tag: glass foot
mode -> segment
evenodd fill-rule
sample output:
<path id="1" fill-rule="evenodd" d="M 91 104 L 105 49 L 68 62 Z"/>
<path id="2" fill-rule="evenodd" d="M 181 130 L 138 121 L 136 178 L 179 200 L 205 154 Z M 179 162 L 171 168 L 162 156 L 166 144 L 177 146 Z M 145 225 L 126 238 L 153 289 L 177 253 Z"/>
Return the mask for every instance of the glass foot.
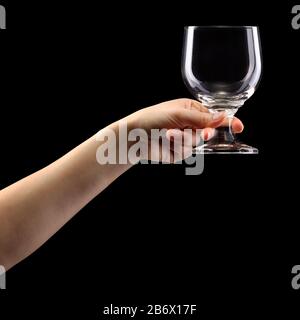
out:
<path id="1" fill-rule="evenodd" d="M 258 149 L 242 143 L 236 142 L 232 142 L 234 143 L 225 143 L 221 144 L 207 143 L 201 146 L 195 148 L 193 153 L 196 154 L 258 154 Z"/>

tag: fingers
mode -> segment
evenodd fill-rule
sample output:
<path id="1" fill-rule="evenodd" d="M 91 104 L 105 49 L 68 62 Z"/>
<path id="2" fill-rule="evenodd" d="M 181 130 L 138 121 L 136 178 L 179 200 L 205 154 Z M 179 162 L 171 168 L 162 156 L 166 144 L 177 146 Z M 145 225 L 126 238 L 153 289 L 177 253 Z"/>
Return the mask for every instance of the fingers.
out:
<path id="1" fill-rule="evenodd" d="M 190 110 L 197 110 L 199 111 L 208 113 L 209 112 L 207 108 L 204 106 L 198 101 L 191 99 L 185 98 L 180 99 L 172 100 L 172 102 L 175 106 L 179 106 L 185 109 Z"/>
<path id="2" fill-rule="evenodd" d="M 209 112 L 208 109 L 199 102 L 195 100 L 189 100 L 192 102 L 186 102 L 187 106 L 189 104 L 191 105 L 191 109 L 195 109 L 199 111 L 207 113 Z"/>
<path id="3" fill-rule="evenodd" d="M 200 138 L 206 141 L 211 139 L 215 134 L 215 129 L 211 128 L 206 128 L 204 129 L 203 129 L 200 136 L 196 135 L 194 130 L 192 133 L 192 138 L 191 142 L 194 147 L 200 143 Z M 184 130 L 176 129 L 168 129 L 166 133 L 166 138 L 171 141 L 175 140 L 185 142 L 183 141 L 187 141 L 191 138 L 187 135 L 190 134 L 183 131 Z"/>
<path id="4" fill-rule="evenodd" d="M 229 120 L 224 113 L 224 119 L 220 124 L 217 118 L 213 119 L 211 113 L 210 115 L 209 110 L 198 101 L 191 99 L 184 98 L 171 101 L 178 106 L 178 105 L 182 108 L 183 112 L 181 113 L 181 117 L 187 122 L 186 126 L 191 126 L 194 128 L 203 128 L 208 127 L 215 128 L 219 126 L 224 126 L 229 125 Z M 232 129 L 234 133 L 241 133 L 244 128 L 243 124 L 238 118 L 234 117 L 231 124 Z M 211 138 L 213 131 L 207 131 L 202 134 L 206 135 Z M 223 117 L 218 112 L 215 116 L 219 115 L 221 119 Z M 190 114 L 184 113 L 186 111 L 192 112 Z M 203 136 L 205 140 L 210 139 L 205 137 L 207 136 Z M 207 115 L 203 115 L 204 112 Z"/>
<path id="5" fill-rule="evenodd" d="M 234 117 L 231 123 L 231 126 L 234 133 L 241 133 L 243 131 L 244 127 L 243 123 L 238 119 L 239 118 Z M 225 118 L 225 119 L 221 125 L 223 126 L 227 126 L 229 125 L 229 121 L 231 121 L 227 118 Z"/>
<path id="6" fill-rule="evenodd" d="M 232 127 L 233 132 L 237 133 L 241 133 L 244 129 L 244 125 L 243 124 L 238 118 L 234 118 L 231 125 Z"/>
<path id="7" fill-rule="evenodd" d="M 168 129 L 166 133 L 166 138 L 170 141 L 178 141 L 184 145 L 186 145 L 195 146 L 199 144 L 201 140 L 201 138 L 204 139 L 203 133 L 204 129 L 201 133 L 201 135 L 197 135 L 195 131 L 191 129 L 189 131 L 177 129 Z M 213 130 L 215 129 L 210 129 Z"/>
<path id="8" fill-rule="evenodd" d="M 201 134 L 202 139 L 206 141 L 212 139 L 216 132 L 215 133 L 215 129 L 211 128 L 207 128 L 203 129 L 203 130 Z"/>
<path id="9" fill-rule="evenodd" d="M 202 137 L 192 129 L 186 130 L 173 129 L 169 129 L 166 133 L 166 137 L 171 143 L 170 147 L 171 147 L 173 159 L 172 161 L 175 162 L 186 158 L 192 155 L 193 150 L 195 146 L 199 145 L 200 142 Z"/>
<path id="10" fill-rule="evenodd" d="M 206 113 L 209 113 L 209 110 L 198 101 L 191 99 L 187 99 L 183 98 L 183 99 L 174 100 L 177 104 L 178 102 L 178 101 L 182 104 L 183 108 L 189 110 L 195 110 Z M 234 117 L 231 124 L 233 132 L 236 133 L 240 133 L 243 131 L 244 127 L 243 123 L 238 119 L 239 118 Z M 229 119 L 225 117 L 225 118 L 221 125 L 225 125 L 223 126 L 229 125 Z M 206 133 L 210 136 L 212 135 L 211 132 L 210 133 Z"/>
<path id="11" fill-rule="evenodd" d="M 226 116 L 224 112 L 220 112 L 214 113 L 213 114 L 204 112 L 200 112 L 197 110 L 193 109 L 187 110 L 189 109 L 183 109 L 179 111 L 177 115 L 179 121 L 184 125 L 181 127 L 191 127 L 195 129 L 199 128 L 200 129 L 208 127 L 213 128 L 215 128 L 221 125 L 224 121 Z"/>

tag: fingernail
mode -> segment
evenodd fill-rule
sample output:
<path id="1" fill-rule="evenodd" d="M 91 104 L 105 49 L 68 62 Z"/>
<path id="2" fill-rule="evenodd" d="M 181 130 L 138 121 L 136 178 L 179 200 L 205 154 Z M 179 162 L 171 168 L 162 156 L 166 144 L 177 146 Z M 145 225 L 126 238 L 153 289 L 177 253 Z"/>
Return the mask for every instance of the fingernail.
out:
<path id="1" fill-rule="evenodd" d="M 209 139 L 209 131 L 205 130 L 203 130 L 202 133 L 202 139 L 205 141 Z"/>
<path id="2" fill-rule="evenodd" d="M 202 139 L 206 141 L 211 139 L 214 135 L 215 134 L 215 130 L 211 128 L 205 128 L 207 129 L 203 129 L 202 134 Z"/>
<path id="3" fill-rule="evenodd" d="M 213 139 L 213 137 L 215 134 L 215 130 L 210 130 L 208 133 L 207 140 L 210 140 L 212 137 Z"/>
<path id="4" fill-rule="evenodd" d="M 224 117 L 225 115 L 225 113 L 223 112 L 216 112 L 212 114 L 212 120 L 218 120 Z"/>

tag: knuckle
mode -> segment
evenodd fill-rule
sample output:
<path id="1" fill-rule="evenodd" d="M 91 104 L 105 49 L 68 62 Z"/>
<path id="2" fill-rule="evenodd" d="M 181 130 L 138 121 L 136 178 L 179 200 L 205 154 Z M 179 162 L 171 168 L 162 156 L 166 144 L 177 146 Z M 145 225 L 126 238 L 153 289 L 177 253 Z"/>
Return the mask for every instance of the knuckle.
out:
<path id="1" fill-rule="evenodd" d="M 178 99 L 178 102 L 184 107 L 182 108 L 188 109 L 192 109 L 193 104 L 193 100 L 188 98 L 180 98 L 182 99 Z"/>

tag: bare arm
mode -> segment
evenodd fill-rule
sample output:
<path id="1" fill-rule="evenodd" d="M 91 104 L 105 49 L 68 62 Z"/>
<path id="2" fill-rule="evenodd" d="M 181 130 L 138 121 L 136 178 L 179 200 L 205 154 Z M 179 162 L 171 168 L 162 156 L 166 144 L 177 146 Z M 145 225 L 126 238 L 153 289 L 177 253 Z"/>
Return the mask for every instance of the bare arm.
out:
<path id="1" fill-rule="evenodd" d="M 93 136 L 73 150 L 58 160 L 41 170 L 0 191 L 0 265 L 4 265 L 8 269 L 32 253 L 46 241 L 91 200 L 132 165 L 111 164 L 99 165 L 96 160 L 96 152 L 100 142 Z M 179 99 L 141 110 L 126 118 L 129 128 L 139 127 L 148 130 L 152 128 L 183 128 L 187 126 L 203 128 L 208 127 L 216 127 L 222 123 L 225 115 L 213 120 L 202 105 L 194 101 L 186 99 Z M 118 132 L 118 123 L 114 123 L 100 132 L 104 137 L 109 129 Z M 235 123 L 235 131 L 242 131 L 242 125 L 238 119 Z"/>
<path id="2" fill-rule="evenodd" d="M 4 265 L 7 269 L 33 252 L 48 239 L 79 211 L 83 207 L 120 175 L 130 167 L 130 165 L 99 165 L 96 160 L 96 153 L 99 143 L 96 139 L 92 137 L 55 162 L 41 170 L 13 184 L 0 192 L 0 264 Z M 110 127 L 116 129 L 116 124 Z M 105 128 L 102 133 L 105 134 Z"/>

